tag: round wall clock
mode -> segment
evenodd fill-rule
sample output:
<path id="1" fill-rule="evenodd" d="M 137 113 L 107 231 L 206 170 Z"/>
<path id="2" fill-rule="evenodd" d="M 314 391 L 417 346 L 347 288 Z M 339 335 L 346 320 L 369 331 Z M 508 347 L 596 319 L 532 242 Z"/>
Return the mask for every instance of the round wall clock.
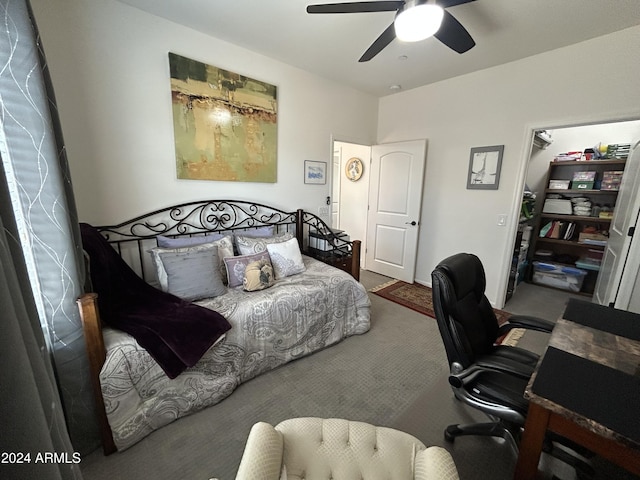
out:
<path id="1" fill-rule="evenodd" d="M 345 173 L 348 179 L 352 181 L 356 181 L 360 179 L 362 175 L 363 171 L 363 163 L 359 158 L 353 157 L 348 160 L 345 167 Z"/>

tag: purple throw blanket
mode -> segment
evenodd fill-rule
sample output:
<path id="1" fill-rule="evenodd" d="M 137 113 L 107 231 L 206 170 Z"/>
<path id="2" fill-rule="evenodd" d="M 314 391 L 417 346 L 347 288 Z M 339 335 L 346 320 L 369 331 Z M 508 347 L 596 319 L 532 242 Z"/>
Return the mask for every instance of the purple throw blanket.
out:
<path id="1" fill-rule="evenodd" d="M 89 224 L 80 223 L 83 246 L 90 259 L 90 274 L 93 290 L 98 296 L 98 307 L 102 321 L 133 336 L 140 345 L 147 350 L 162 368 L 169 378 L 174 378 L 187 368 L 195 365 L 202 356 L 231 326 L 223 316 L 212 310 L 199 306 L 157 289 L 148 284 L 133 271 L 99 232 Z"/>

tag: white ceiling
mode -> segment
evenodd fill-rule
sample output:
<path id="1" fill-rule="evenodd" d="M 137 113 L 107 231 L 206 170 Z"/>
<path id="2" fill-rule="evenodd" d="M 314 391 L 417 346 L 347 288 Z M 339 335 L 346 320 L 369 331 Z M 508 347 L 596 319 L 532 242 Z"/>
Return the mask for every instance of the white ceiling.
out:
<path id="1" fill-rule="evenodd" d="M 120 0 L 124 3 L 253 51 L 377 96 L 384 96 L 395 92 L 389 86 L 398 85 L 405 90 L 552 50 L 640 24 L 640 0 L 480 0 L 448 9 L 468 30 L 476 42 L 476 47 L 461 55 L 449 49 L 434 38 L 411 44 L 404 44 L 396 40 L 369 62 L 358 63 L 360 56 L 393 20 L 394 12 L 310 15 L 306 13 L 306 5 L 320 3 L 342 3 L 337 0 Z M 593 65 L 586 65 L 577 75 L 587 75 L 596 72 L 598 61 L 594 59 Z M 537 75 L 557 75 L 561 72 L 531 72 Z"/>

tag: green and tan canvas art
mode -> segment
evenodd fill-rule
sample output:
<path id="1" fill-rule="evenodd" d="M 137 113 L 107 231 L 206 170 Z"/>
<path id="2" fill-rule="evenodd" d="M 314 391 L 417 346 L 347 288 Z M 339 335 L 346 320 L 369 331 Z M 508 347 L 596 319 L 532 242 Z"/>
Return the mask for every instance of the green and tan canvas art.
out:
<path id="1" fill-rule="evenodd" d="M 176 158 L 177 178 L 182 179 L 257 182 L 276 182 L 277 162 L 276 154 L 277 142 L 277 88 L 273 85 L 177 55 L 169 52 Z"/>

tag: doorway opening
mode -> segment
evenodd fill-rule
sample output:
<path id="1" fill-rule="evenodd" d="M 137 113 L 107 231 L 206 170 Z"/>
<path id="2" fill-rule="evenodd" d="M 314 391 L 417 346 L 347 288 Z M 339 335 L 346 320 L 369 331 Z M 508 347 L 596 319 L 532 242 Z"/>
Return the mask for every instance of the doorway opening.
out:
<path id="1" fill-rule="evenodd" d="M 533 296 L 545 297 L 545 293 L 567 300 L 570 296 L 575 295 L 603 303 L 595 292 L 608 289 L 603 282 L 616 281 L 604 273 L 605 265 L 597 263 L 585 271 L 584 259 L 601 259 L 607 249 L 606 245 L 589 245 L 584 243 L 585 236 L 580 237 L 581 231 L 590 222 L 598 233 L 607 234 L 612 222 L 599 214 L 601 210 L 615 209 L 619 202 L 617 192 L 610 194 L 599 191 L 600 186 L 590 188 L 591 196 L 587 191 L 576 193 L 571 182 L 575 172 L 594 170 L 596 165 L 584 160 L 573 164 L 553 161 L 562 153 L 578 152 L 583 153 L 599 146 L 616 145 L 634 145 L 640 137 L 640 119 L 605 123 L 535 130 L 525 176 L 520 219 L 515 229 L 514 254 L 508 277 L 505 300 L 510 305 L 538 303 Z M 563 266 L 584 271 L 587 273 L 569 271 L 569 276 L 557 278 L 559 284 L 554 288 L 544 282 L 552 283 L 557 279 L 552 276 L 546 277 L 540 274 L 541 262 L 546 269 L 547 264 Z M 557 214 L 549 212 L 549 207 L 544 208 L 545 200 L 556 197 L 560 204 L 573 210 Z M 614 172 L 624 170 L 625 182 L 629 173 L 634 176 L 632 183 L 637 184 L 635 173 L 618 164 L 606 165 L 597 170 Z M 566 235 L 565 229 L 572 224 L 581 230 L 570 235 Z M 637 209 L 627 214 L 635 224 L 638 214 Z M 579 203 L 588 210 L 579 213 L 572 207 Z M 553 186 L 560 187 L 557 191 L 550 189 L 549 180 L 559 180 Z M 548 225 L 552 229 L 556 227 L 561 231 L 549 234 Z M 597 181 L 602 181 L 603 174 L 599 171 Z M 566 173 L 555 173 L 561 169 Z"/>
<path id="2" fill-rule="evenodd" d="M 334 140 L 332 149 L 331 202 L 331 228 L 346 232 L 352 240 L 357 239 L 361 241 L 361 267 L 366 270 L 365 255 L 367 247 L 367 220 L 369 185 L 369 166 L 371 155 L 371 146 L 343 141 Z M 360 176 L 357 181 L 352 181 L 348 175 L 347 165 L 351 159 L 357 159 L 361 161 L 363 168 Z"/>
<path id="3" fill-rule="evenodd" d="M 347 232 L 351 239 L 362 240 L 361 263 L 367 270 L 410 283 L 414 282 L 426 155 L 426 139 L 369 146 L 338 141 L 333 142 L 332 190 L 333 196 L 332 226 Z"/>

